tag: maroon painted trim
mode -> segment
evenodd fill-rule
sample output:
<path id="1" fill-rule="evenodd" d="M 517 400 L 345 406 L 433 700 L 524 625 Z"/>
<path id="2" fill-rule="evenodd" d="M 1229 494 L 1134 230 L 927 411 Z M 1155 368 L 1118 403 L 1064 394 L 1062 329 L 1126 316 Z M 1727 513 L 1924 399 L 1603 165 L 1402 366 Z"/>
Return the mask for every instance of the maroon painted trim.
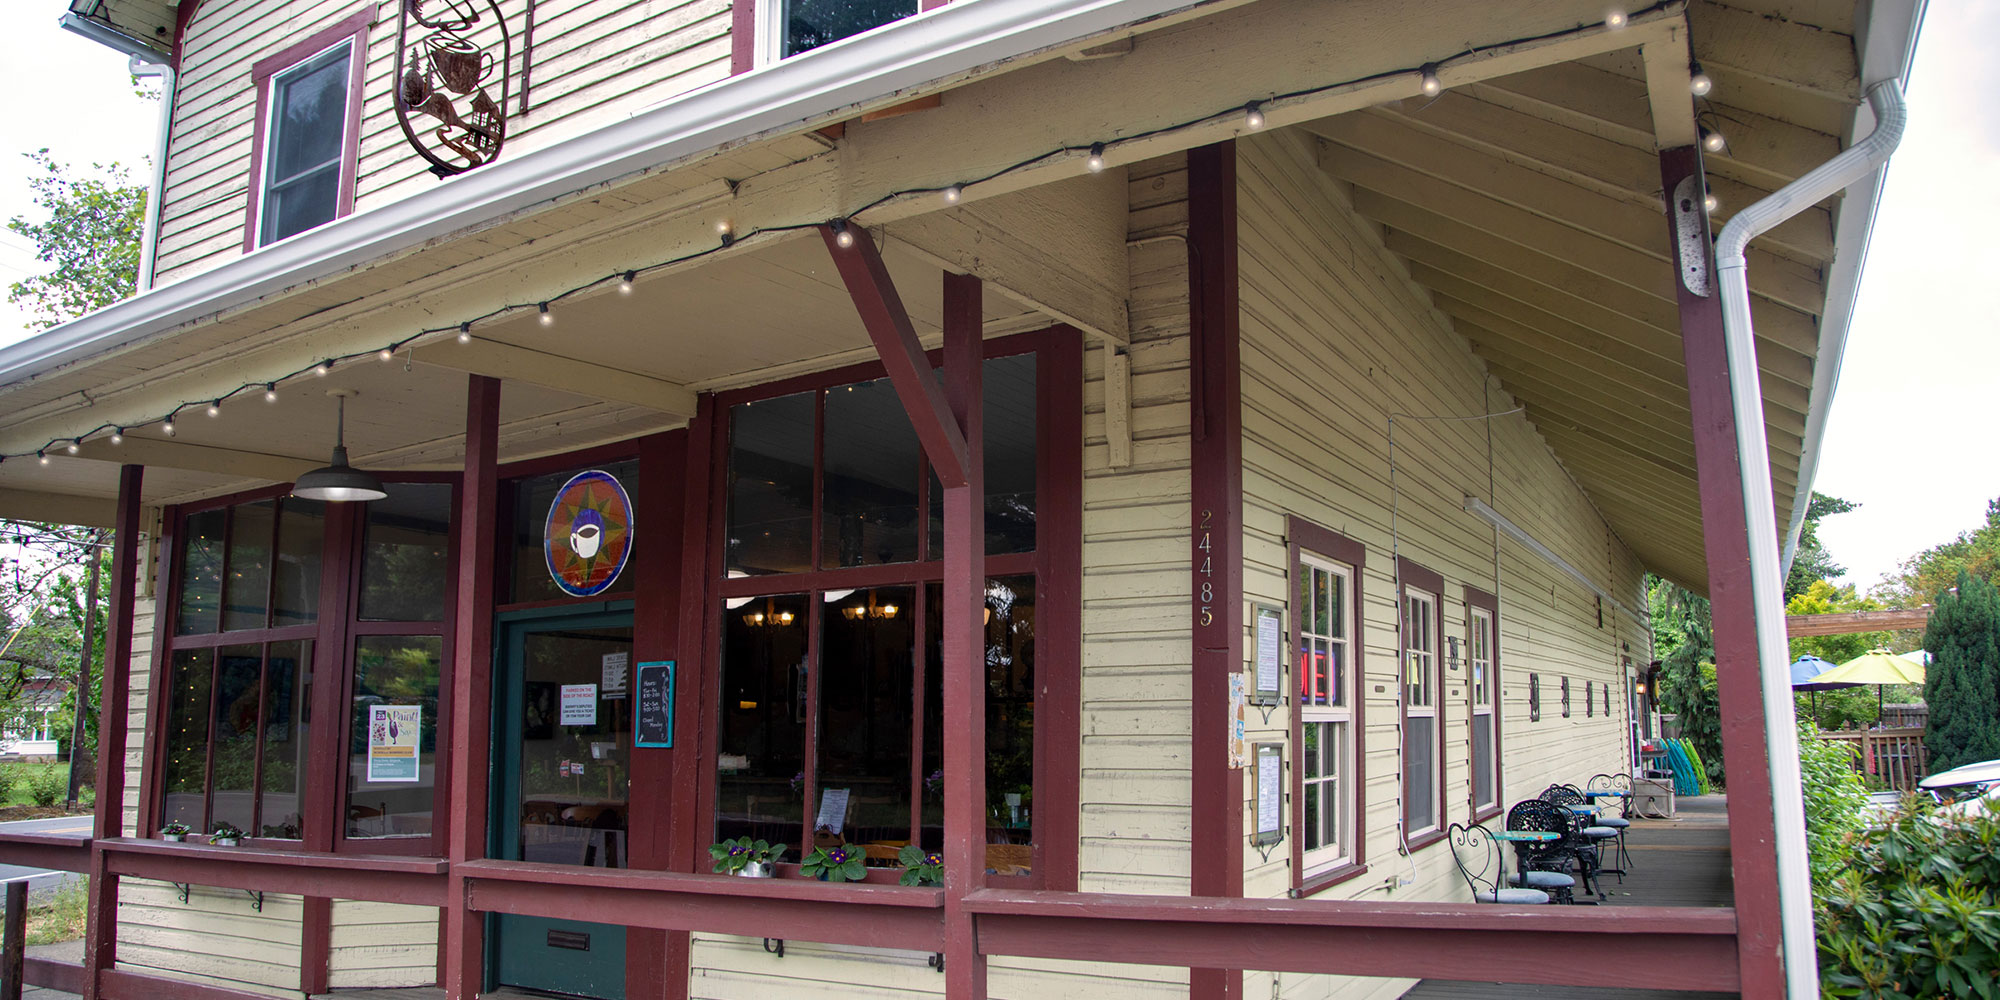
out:
<path id="1" fill-rule="evenodd" d="M 1349 602 L 1352 608 L 1349 670 L 1353 686 L 1351 710 L 1355 745 L 1352 776 L 1346 783 L 1354 826 L 1349 863 L 1309 877 L 1305 875 L 1303 836 L 1304 770 L 1299 756 L 1304 750 L 1302 713 L 1298 693 L 1299 677 L 1292 678 L 1290 742 L 1293 748 L 1292 793 L 1291 879 L 1294 897 L 1304 898 L 1366 873 L 1366 660 L 1362 594 L 1367 551 L 1364 544 L 1302 517 L 1286 515 L 1287 565 L 1291 573 L 1297 574 L 1305 551 L 1351 567 Z M 1288 624 L 1294 663 L 1302 647 L 1304 606 L 1292 597 Z M 1296 577 L 1288 577 L 1288 595 L 1296 595 Z"/>
<path id="2" fill-rule="evenodd" d="M 1498 596 L 1467 584 L 1463 588 L 1463 600 L 1469 609 L 1466 615 L 1468 666 L 1470 661 L 1472 618 L 1470 608 L 1477 608 L 1486 612 L 1489 617 L 1490 696 L 1492 703 L 1492 744 L 1491 777 L 1494 802 L 1488 807 L 1472 801 L 1472 822 L 1482 822 L 1500 815 L 1504 810 L 1504 754 L 1502 738 L 1502 719 L 1504 703 L 1504 691 L 1501 683 L 1500 628 Z M 1467 684 L 1468 695 L 1467 726 L 1469 768 L 1475 760 L 1473 737 L 1474 715 L 1476 704 L 1472 701 L 1473 685 L 1468 675 Z M 1469 798 L 1476 799 L 1476 792 L 1469 792 Z"/>
<path id="3" fill-rule="evenodd" d="M 1649 987 L 1734 992 L 1739 986 L 1731 958 L 1737 919 L 1731 910 L 1625 906 L 1614 910 L 1386 902 L 1225 899 L 988 890 L 966 900 L 979 916 L 981 950 L 987 954 L 1170 965 L 1239 961 L 1251 954 L 1262 970 L 1347 975 L 1602 986 L 1606 969 L 1645 968 Z"/>
<path id="4" fill-rule="evenodd" d="M 1447 768 L 1445 754 L 1446 698 L 1444 653 L 1440 647 L 1443 636 L 1443 576 L 1403 556 L 1398 556 L 1396 565 L 1398 585 L 1396 614 L 1399 622 L 1403 621 L 1407 606 L 1407 590 L 1413 587 L 1431 594 L 1433 647 L 1430 651 L 1432 663 L 1435 747 L 1436 829 L 1413 835 L 1409 829 L 1411 780 L 1408 768 L 1404 767 L 1402 820 L 1407 851 L 1412 853 L 1444 839 L 1449 820 L 1446 801 Z M 1395 676 L 1399 689 L 1399 723 L 1407 735 L 1408 703 L 1400 689 L 1406 682 L 1407 631 L 1399 628 L 1398 649 Z"/>
<path id="5" fill-rule="evenodd" d="M 107 969 L 100 975 L 105 996 L 126 997 L 144 997 L 148 1000 L 269 1000 L 269 994 L 241 991 L 184 980 L 146 974 L 126 969 Z"/>
<path id="6" fill-rule="evenodd" d="M 759 401 L 880 379 L 888 376 L 881 361 L 866 361 L 717 392 L 719 406 L 724 410 L 742 403 Z M 1038 330 L 989 339 L 983 342 L 984 358 L 990 360 L 1042 351 L 1066 333 L 1075 333 L 1072 328 L 1058 324 Z M 934 368 L 943 366 L 942 350 L 926 351 L 926 360 Z"/>
<path id="7" fill-rule="evenodd" d="M 1032 816 L 1036 846 L 1035 874 L 1047 890 L 1075 890 L 1079 865 L 1082 618 L 1082 335 L 1066 326 L 1051 332 L 1037 359 L 1038 441 L 1036 560 L 1038 617 L 1035 775 L 1037 804 Z M 988 556 L 986 570 L 989 576 L 1007 575 L 1004 558 Z"/>
<path id="8" fill-rule="evenodd" d="M 81 963 L 61 961 L 31 956 L 23 956 L 23 981 L 25 985 L 44 987 L 80 996 L 84 991 L 87 978 L 85 967 Z"/>
<path id="9" fill-rule="evenodd" d="M 4 856 L 7 864 L 25 868 L 30 867 L 56 871 L 81 873 L 89 871 L 93 839 L 88 836 L 22 833 L 0 833 L 0 855 Z"/>
<path id="10" fill-rule="evenodd" d="M 937 469 L 944 487 L 944 569 L 941 648 L 943 723 L 945 905 L 943 947 L 947 996 L 969 1000 L 986 1000 L 987 964 L 978 949 L 973 918 L 963 905 L 964 898 L 985 885 L 986 803 L 986 648 L 984 620 L 986 583 L 983 418 L 982 281 L 977 277 L 946 272 L 943 277 L 944 393 L 900 393 L 913 424 L 927 418 L 920 408 L 927 398 L 948 408 L 931 411 L 962 444 L 953 476 Z M 878 336 L 877 345 L 892 373 L 896 371 L 895 347 L 914 347 L 914 333 L 893 342 Z M 913 364 L 907 376 L 935 391 L 927 366 Z M 882 266 L 864 232 L 855 240 L 875 269 Z M 932 453 L 934 465 L 943 465 L 943 455 Z M 894 296 L 883 269 L 883 287 Z"/>
<path id="11" fill-rule="evenodd" d="M 500 481 L 509 481 L 640 458 L 643 450 L 643 438 L 610 443 L 558 454 L 525 459 L 498 465 L 497 476 Z"/>
<path id="12" fill-rule="evenodd" d="M 1232 140 L 1193 149 L 1187 153 L 1192 435 L 1190 524 L 1192 673 L 1192 733 L 1224 732 L 1229 678 L 1241 669 L 1243 617 L 1242 584 L 1242 464 L 1237 261 L 1236 151 Z M 1243 890 L 1243 773 L 1229 766 L 1224 742 L 1197 740 L 1192 758 L 1190 893 L 1195 896 L 1240 897 Z M 1190 968 L 1191 1000 L 1233 1000 L 1241 995 L 1241 975 L 1228 967 Z M 1200 567 L 1212 558 L 1212 572 L 1203 574 Z M 1205 536 L 1210 548 L 1198 548 Z"/>
<path id="13" fill-rule="evenodd" d="M 99 718 L 119 723 L 100 727 L 93 819 L 93 834 L 100 840 L 120 834 L 123 818 L 128 732 L 130 674 L 142 514 L 143 465 L 127 464 L 120 467 L 109 603 Z M 117 927 L 117 877 L 105 869 L 101 850 L 93 856 L 93 890 L 87 903 L 85 944 L 87 973 L 86 996 L 94 1000 L 104 992 L 104 975 L 115 967 Z"/>
<path id="14" fill-rule="evenodd" d="M 245 254 L 259 249 L 258 228 L 265 143 L 265 124 L 269 115 L 270 77 L 346 39 L 352 39 L 339 187 L 335 218 L 345 217 L 353 212 L 358 169 L 358 150 L 362 115 L 363 87 L 368 61 L 366 29 L 374 20 L 376 5 L 372 2 L 349 13 L 339 21 L 274 54 L 253 62 L 250 83 L 256 94 L 243 246 Z"/>
<path id="15" fill-rule="evenodd" d="M 184 54 L 186 36 L 196 14 L 200 10 L 203 0 L 185 0 L 177 6 L 170 47 L 169 62 L 176 72 L 180 71 Z"/>
<path id="16" fill-rule="evenodd" d="M 831 225 L 819 227 L 824 242 L 887 371 L 925 453 L 941 483 L 948 489 L 967 484 L 970 460 L 963 431 L 953 425 L 943 391 L 931 375 L 931 367 L 884 262 L 871 236 L 863 226 L 848 224 L 843 231 L 853 245 L 842 248 Z"/>
<path id="17" fill-rule="evenodd" d="M 730 75 L 736 75 L 748 72 L 755 68 L 756 19 L 758 0 L 732 0 L 731 9 L 730 62 Z"/>
<path id="18" fill-rule="evenodd" d="M 647 499 L 646 520 L 636 527 L 634 559 L 633 663 L 674 659 L 679 646 L 678 579 L 682 570 L 682 525 L 684 497 L 680 488 L 687 461 L 689 431 L 679 430 L 644 437 L 639 443 L 639 494 Z M 674 756 L 690 749 L 677 743 L 677 748 L 634 750 L 631 755 L 632 788 L 665 790 L 666 794 L 631 795 L 628 868 L 644 870 L 672 870 L 672 826 L 686 821 L 673 796 Z M 627 931 L 626 964 L 626 995 L 631 1000 L 684 1000 L 688 981 L 687 949 L 671 947 L 667 931 L 633 928 Z"/>
<path id="19" fill-rule="evenodd" d="M 1729 797 L 1729 836 L 1736 905 L 1742 920 L 1737 955 L 1745 995 L 1778 996 L 1785 990 L 1774 822 L 1752 585 L 1748 533 L 1725 336 L 1719 298 L 1697 296 L 1675 280 L 1687 374 L 1713 628 L 1721 735 Z M 1683 179 L 1694 178 L 1696 191 L 1706 190 L 1701 151 L 1695 145 L 1661 151 L 1663 190 L 1674 193 Z M 1669 246 L 1698 244 L 1706 258 L 1712 254 L 1705 212 L 1690 212 L 1700 229 L 1695 240 L 1680 240 L 1668 211 Z M 1713 259 L 1687 262 L 1713 275 Z"/>
<path id="20" fill-rule="evenodd" d="M 493 616 L 496 589 L 494 540 L 497 536 L 497 445 L 501 391 L 500 380 L 476 375 L 468 377 L 465 452 L 458 524 L 457 578 L 453 606 L 453 629 L 466 639 L 453 650 L 452 685 L 461 696 L 453 700 L 448 766 L 451 775 L 449 809 L 452 818 L 446 847 L 453 866 L 485 857 L 488 813 L 488 755 L 491 739 Z M 464 896 L 461 877 L 452 873 L 445 916 L 444 986 L 453 997 L 473 996 L 484 986 L 483 922 L 457 903 Z"/>

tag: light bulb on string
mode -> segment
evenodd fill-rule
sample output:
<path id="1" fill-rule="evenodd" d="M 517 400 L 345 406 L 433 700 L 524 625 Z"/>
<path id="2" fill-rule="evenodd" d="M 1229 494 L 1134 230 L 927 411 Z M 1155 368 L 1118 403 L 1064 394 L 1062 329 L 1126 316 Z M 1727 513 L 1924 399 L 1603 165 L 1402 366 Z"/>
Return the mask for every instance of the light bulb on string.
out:
<path id="1" fill-rule="evenodd" d="M 1714 213 L 1719 207 L 1719 199 L 1712 193 L 1707 193 L 1704 198 L 1704 207 L 1707 212 Z"/>
<path id="2" fill-rule="evenodd" d="M 210 403 L 205 409 L 206 415 L 211 418 L 218 417 L 220 413 L 220 406 L 221 400 L 219 399 Z"/>
<path id="3" fill-rule="evenodd" d="M 176 432 L 175 422 L 171 416 L 163 421 L 162 426 L 162 430 L 166 436 L 173 437 Z"/>
<path id="4" fill-rule="evenodd" d="M 267 383 L 264 387 L 264 398 L 267 403 L 276 403 L 278 399 L 278 393 L 276 392 L 274 383 Z"/>
<path id="5" fill-rule="evenodd" d="M 1607 28 L 1615 30 L 1625 27 L 1628 22 L 1627 14 L 1622 10 L 1614 8 L 1607 12 L 1604 22 Z"/>
<path id="6" fill-rule="evenodd" d="M 1690 63 L 1689 91 L 1692 95 L 1698 97 L 1705 96 L 1711 92 L 1713 85 L 1713 81 L 1703 70 L 1699 62 Z"/>
<path id="7" fill-rule="evenodd" d="M 1427 64 L 1420 70 L 1421 74 L 1420 88 L 1423 94 L 1430 97 L 1434 97 L 1441 93 L 1442 85 L 1437 73 L 1437 68 L 1435 64 Z"/>
<path id="8" fill-rule="evenodd" d="M 960 185 L 952 184 L 943 189 L 942 195 L 945 202 L 949 204 L 955 204 L 962 198 L 962 189 Z"/>
<path id="9" fill-rule="evenodd" d="M 845 219 L 836 219 L 829 223 L 835 235 L 836 245 L 844 249 L 853 247 L 854 237 Z"/>
<path id="10" fill-rule="evenodd" d="M 1094 143 L 1090 148 L 1086 163 L 1087 168 L 1093 172 L 1103 171 L 1105 165 L 1104 155 L 1105 149 L 1104 143 Z"/>
<path id="11" fill-rule="evenodd" d="M 36 454 L 40 465 L 47 466 L 49 463 L 49 459 L 45 451 L 38 450 Z"/>
<path id="12" fill-rule="evenodd" d="M 394 356 L 394 352 L 392 348 L 385 347 L 378 352 L 378 358 L 383 362 L 389 362 L 393 360 Z"/>
<path id="13" fill-rule="evenodd" d="M 1726 141 L 1720 132 L 1703 127 L 1701 131 L 1701 144 L 1704 150 L 1711 152 L 1722 152 L 1726 147 Z"/>
<path id="14" fill-rule="evenodd" d="M 120 445 L 123 441 L 123 427 L 116 427 L 110 436 L 109 440 L 112 445 Z"/>
<path id="15" fill-rule="evenodd" d="M 1265 119 L 1258 102 L 1253 101 L 1245 105 L 1245 128 L 1252 130 L 1261 129 L 1265 123 Z"/>
<path id="16" fill-rule="evenodd" d="M 552 326 L 555 321 L 547 302 L 538 303 L 539 319 L 540 324 L 545 327 Z"/>
<path id="17" fill-rule="evenodd" d="M 66 452 L 71 455 L 79 454 L 79 442 L 74 439 L 66 445 Z"/>
<path id="18" fill-rule="evenodd" d="M 461 323 L 459 329 L 457 336 L 458 343 L 463 344 L 471 343 L 470 323 Z"/>
<path id="19" fill-rule="evenodd" d="M 620 279 L 618 290 L 622 295 L 629 295 L 632 293 L 634 280 L 636 276 L 634 271 L 625 271 Z"/>
<path id="20" fill-rule="evenodd" d="M 316 376 L 323 377 L 329 373 L 334 363 L 330 360 L 322 362 L 315 366 L 314 373 Z"/>

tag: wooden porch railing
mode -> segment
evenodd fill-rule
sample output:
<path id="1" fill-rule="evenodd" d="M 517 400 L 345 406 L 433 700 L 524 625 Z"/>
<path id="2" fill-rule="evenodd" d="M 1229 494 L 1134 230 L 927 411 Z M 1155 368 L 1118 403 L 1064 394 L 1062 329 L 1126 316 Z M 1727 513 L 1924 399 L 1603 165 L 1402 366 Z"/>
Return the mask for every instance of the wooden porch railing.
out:
<path id="1" fill-rule="evenodd" d="M 1929 774 L 1928 759 L 1922 728 L 1894 728 L 1890 729 L 1823 732 L 1822 739 L 1851 745 L 1855 750 L 1854 765 L 1861 773 L 1879 778 L 1885 788 L 1899 792 L 1913 792 L 1917 790 L 1917 781 Z"/>

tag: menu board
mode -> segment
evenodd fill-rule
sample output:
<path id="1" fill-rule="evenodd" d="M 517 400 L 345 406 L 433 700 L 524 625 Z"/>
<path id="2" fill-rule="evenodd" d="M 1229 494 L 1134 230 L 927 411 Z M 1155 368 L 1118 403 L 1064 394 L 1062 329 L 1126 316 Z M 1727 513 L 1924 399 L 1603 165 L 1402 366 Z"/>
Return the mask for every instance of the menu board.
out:
<path id="1" fill-rule="evenodd" d="M 1251 701 L 1259 706 L 1278 705 L 1282 697 L 1282 658 L 1283 613 L 1281 608 L 1261 604 L 1254 607 L 1255 617 L 1254 649 L 1255 661 L 1255 683 Z"/>
<path id="2" fill-rule="evenodd" d="M 635 748 L 669 748 L 673 747 L 674 697 L 674 677 L 675 661 L 642 662 L 637 666 L 636 701 L 634 708 Z"/>
<path id="3" fill-rule="evenodd" d="M 1278 843 L 1283 840 L 1282 819 L 1282 745 L 1277 743 L 1259 743 L 1254 746 L 1255 829 L 1251 839 L 1252 845 L 1261 846 Z"/>

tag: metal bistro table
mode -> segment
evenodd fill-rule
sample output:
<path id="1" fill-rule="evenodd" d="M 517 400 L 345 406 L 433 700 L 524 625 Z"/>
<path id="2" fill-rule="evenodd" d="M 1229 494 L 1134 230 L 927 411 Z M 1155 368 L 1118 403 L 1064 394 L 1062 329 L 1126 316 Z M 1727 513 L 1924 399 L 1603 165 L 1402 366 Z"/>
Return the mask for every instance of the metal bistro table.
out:
<path id="1" fill-rule="evenodd" d="M 1519 843 L 1549 843 L 1559 839 L 1559 834 L 1552 831 L 1502 830 L 1492 832 L 1491 836 L 1493 840 Z M 1503 851 L 1501 862 L 1499 884 L 1503 886 L 1510 885 L 1505 873 L 1505 855 Z M 1524 876 L 1522 888 L 1530 888 Z"/>

